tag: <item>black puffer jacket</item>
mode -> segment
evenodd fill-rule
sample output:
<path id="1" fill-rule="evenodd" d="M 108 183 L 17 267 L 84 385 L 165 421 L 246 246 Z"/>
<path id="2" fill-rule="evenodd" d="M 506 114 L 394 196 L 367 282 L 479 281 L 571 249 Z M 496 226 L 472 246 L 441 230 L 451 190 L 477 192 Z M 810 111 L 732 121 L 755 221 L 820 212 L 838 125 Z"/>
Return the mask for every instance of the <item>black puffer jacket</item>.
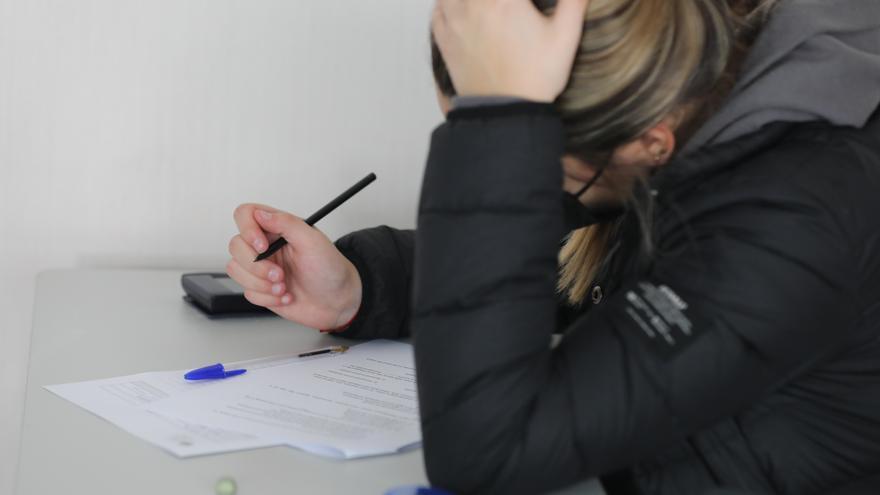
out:
<path id="1" fill-rule="evenodd" d="M 672 162 L 651 181 L 657 192 L 653 232 L 654 255 L 647 264 L 638 262 L 639 228 L 631 217 L 623 221 L 621 248 L 599 282 L 605 297 L 590 310 L 588 301 L 570 317 L 561 317 L 555 285 L 558 249 L 563 235 L 560 156 L 563 151 L 561 123 L 549 105 L 525 104 L 457 110 L 433 134 L 415 233 L 380 227 L 340 238 L 337 245 L 357 265 L 366 286 L 363 312 L 345 335 L 364 338 L 414 335 L 426 467 L 432 483 L 459 493 L 538 493 L 600 474 L 609 494 L 702 494 L 720 486 L 778 494 L 880 493 L 880 481 L 868 481 L 880 472 L 880 121 L 859 130 L 821 124 L 771 124 L 759 132 Z M 547 344 L 554 330 L 566 334 L 554 350 Z"/>

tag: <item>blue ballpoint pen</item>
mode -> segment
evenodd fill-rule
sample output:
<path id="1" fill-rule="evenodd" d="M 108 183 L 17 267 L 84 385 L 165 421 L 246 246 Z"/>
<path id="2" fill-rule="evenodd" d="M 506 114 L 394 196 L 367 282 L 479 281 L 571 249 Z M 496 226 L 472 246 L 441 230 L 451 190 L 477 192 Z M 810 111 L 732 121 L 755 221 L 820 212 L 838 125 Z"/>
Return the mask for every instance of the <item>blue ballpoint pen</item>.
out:
<path id="1" fill-rule="evenodd" d="M 245 373 L 247 369 L 226 370 L 221 362 L 216 364 L 200 368 L 193 370 L 185 374 L 184 377 L 187 380 L 221 379 L 239 375 Z"/>
<path id="2" fill-rule="evenodd" d="M 321 349 L 299 353 L 292 356 L 276 356 L 239 362 L 237 364 L 259 369 L 268 366 L 286 363 L 293 359 L 298 359 L 326 354 L 337 354 L 346 352 L 349 346 L 333 346 Z M 199 368 L 188 372 L 184 375 L 184 379 L 193 381 L 198 380 L 222 379 L 243 374 L 248 370 L 244 369 L 226 370 L 223 364 L 217 363 L 212 365 Z"/>

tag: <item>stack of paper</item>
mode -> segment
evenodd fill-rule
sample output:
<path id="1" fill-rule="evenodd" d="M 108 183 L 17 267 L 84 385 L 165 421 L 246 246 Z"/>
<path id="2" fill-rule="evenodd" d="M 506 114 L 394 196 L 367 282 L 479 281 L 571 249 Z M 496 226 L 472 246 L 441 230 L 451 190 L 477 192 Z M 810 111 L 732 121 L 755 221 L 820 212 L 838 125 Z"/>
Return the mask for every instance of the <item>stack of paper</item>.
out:
<path id="1" fill-rule="evenodd" d="M 181 457 L 185 457 L 279 445 L 287 445 L 328 457 L 351 458 L 399 452 L 420 445 L 420 432 L 412 348 L 409 344 L 380 340 L 354 346 L 344 353 L 301 358 L 289 356 L 227 364 L 227 368 L 244 366 L 248 371 L 243 375 L 223 380 L 191 382 L 183 379 L 184 371 L 152 372 L 115 378 L 45 387 L 50 391 L 88 410 L 138 437 Z"/>

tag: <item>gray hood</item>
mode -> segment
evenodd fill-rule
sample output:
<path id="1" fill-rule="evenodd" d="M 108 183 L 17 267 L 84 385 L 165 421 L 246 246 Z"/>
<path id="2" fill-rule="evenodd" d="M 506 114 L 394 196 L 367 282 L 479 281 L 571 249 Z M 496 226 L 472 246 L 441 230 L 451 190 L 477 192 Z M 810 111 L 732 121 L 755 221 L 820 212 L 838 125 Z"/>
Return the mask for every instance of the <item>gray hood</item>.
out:
<path id="1" fill-rule="evenodd" d="M 706 122 L 687 144 L 685 153 L 706 145 L 725 142 L 755 131 L 766 124 L 777 121 L 799 122 L 821 120 L 837 125 L 863 127 L 880 104 L 880 0 L 783 0 L 773 13 L 748 55 L 737 83 L 727 101 L 717 113 Z"/>

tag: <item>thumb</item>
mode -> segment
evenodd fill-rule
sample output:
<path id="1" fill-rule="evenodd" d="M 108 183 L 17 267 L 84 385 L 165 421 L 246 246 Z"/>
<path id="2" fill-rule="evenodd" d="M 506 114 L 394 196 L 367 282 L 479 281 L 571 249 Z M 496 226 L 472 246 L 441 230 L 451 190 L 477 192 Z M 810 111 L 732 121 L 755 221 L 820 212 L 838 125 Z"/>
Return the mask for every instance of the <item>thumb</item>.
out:
<path id="1" fill-rule="evenodd" d="M 582 34 L 588 8 L 590 4 L 590 0 L 558 0 L 556 7 L 554 10 L 552 18 L 557 30 L 567 43 L 565 44 L 572 44 L 576 47 L 579 43 L 580 38 Z"/>
<path id="2" fill-rule="evenodd" d="M 288 213 L 278 211 L 273 212 L 258 209 L 254 211 L 254 218 L 262 229 L 266 232 L 272 234 L 276 234 L 284 238 L 289 243 L 293 243 L 307 241 L 315 232 L 313 228 L 305 223 L 302 219 Z"/>

